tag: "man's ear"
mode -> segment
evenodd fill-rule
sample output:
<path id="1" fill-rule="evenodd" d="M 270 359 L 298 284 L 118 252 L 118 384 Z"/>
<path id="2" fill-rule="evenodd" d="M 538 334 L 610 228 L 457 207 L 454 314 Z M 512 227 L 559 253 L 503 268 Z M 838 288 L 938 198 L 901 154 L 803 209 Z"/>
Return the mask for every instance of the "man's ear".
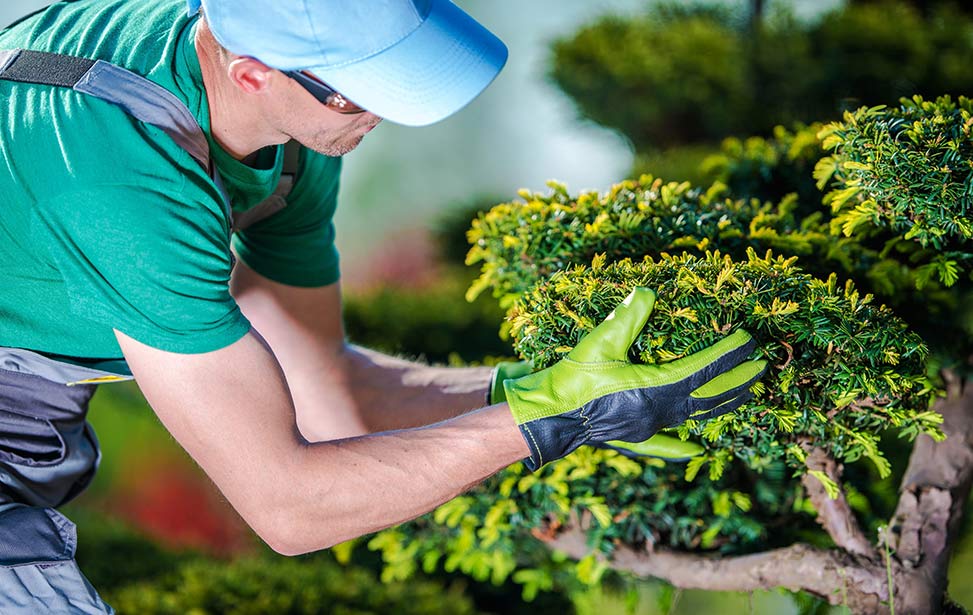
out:
<path id="1" fill-rule="evenodd" d="M 274 70 L 255 59 L 246 57 L 237 57 L 230 61 L 227 67 L 228 76 L 235 85 L 248 94 L 261 94 L 269 88 Z"/>

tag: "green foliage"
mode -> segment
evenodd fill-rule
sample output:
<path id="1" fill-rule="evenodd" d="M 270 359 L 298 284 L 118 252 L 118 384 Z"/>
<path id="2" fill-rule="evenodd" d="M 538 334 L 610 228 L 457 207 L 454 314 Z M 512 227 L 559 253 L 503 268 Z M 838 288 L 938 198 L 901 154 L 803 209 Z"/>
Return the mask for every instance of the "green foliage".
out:
<path id="1" fill-rule="evenodd" d="M 523 297 L 509 314 L 517 350 L 541 369 L 556 362 L 616 306 L 635 285 L 653 288 L 659 294 L 653 315 L 631 352 L 643 363 L 669 362 L 712 344 L 728 332 L 743 327 L 758 341 L 757 356 L 767 359 L 772 367 L 745 409 L 702 424 L 687 423 L 679 432 L 699 436 L 711 451 L 689 463 L 687 475 L 700 466 L 728 463 L 730 455 L 756 469 L 779 459 L 802 472 L 805 458 L 798 443 L 809 441 L 848 462 L 867 457 L 884 476 L 889 467 L 878 448 L 876 432 L 890 424 L 912 439 L 921 431 L 940 438 L 938 415 L 929 411 L 933 388 L 925 375 L 925 345 L 889 309 L 874 304 L 871 296 L 859 294 L 851 283 L 841 286 L 834 275 L 824 282 L 801 272 L 792 259 L 768 256 L 760 258 L 751 250 L 745 262 L 710 253 L 703 257 L 666 255 L 635 264 L 627 260 L 603 266 L 598 258 L 590 268 L 579 267 L 558 273 Z"/>
<path id="2" fill-rule="evenodd" d="M 610 312 L 635 284 L 656 288 L 659 295 L 654 314 L 633 348 L 633 360 L 652 362 L 672 360 L 713 342 L 736 327 L 746 327 L 759 342 L 756 354 L 769 358 L 772 370 L 755 389 L 756 398 L 741 411 L 704 423 L 689 422 L 673 433 L 701 440 L 707 452 L 684 466 L 652 460 L 635 461 L 604 450 L 585 448 L 530 475 L 518 463 L 428 516 L 375 537 L 369 546 L 382 552 L 393 578 L 405 578 L 421 564 L 427 571 L 439 565 L 497 582 L 510 576 L 525 586 L 525 596 L 556 583 L 596 582 L 601 572 L 590 559 L 575 563 L 552 560 L 539 542 L 573 515 L 588 520 L 588 541 L 597 551 L 609 555 L 618 544 L 741 553 L 814 535 L 813 510 L 804 498 L 797 477 L 805 472 L 803 444 L 821 446 L 847 463 L 868 458 L 873 477 L 887 476 L 890 467 L 879 447 L 879 431 L 888 424 L 907 439 L 922 431 L 939 438 L 939 416 L 928 410 L 933 393 L 924 373 L 924 346 L 894 315 L 848 285 L 814 279 L 797 269 L 792 258 L 758 257 L 751 249 L 743 262 L 715 254 L 669 256 L 637 263 L 625 260 L 609 265 L 599 256 L 590 267 L 576 266 L 557 273 L 522 297 L 511 312 L 512 332 L 520 352 L 541 367 L 554 363 Z"/>
<path id="3" fill-rule="evenodd" d="M 831 226 L 847 236 L 873 236 L 886 229 L 898 238 L 914 241 L 923 250 L 909 257 L 911 262 L 921 262 L 917 279 L 920 286 L 934 279 L 950 287 L 970 265 L 973 256 L 970 252 L 973 224 L 969 219 L 973 203 L 973 139 L 970 132 L 973 121 L 973 103 L 963 96 L 956 102 L 946 96 L 933 102 L 917 97 L 902 100 L 902 106 L 894 110 L 883 107 L 863 108 L 845 115 L 843 122 L 830 124 L 822 133 L 825 148 L 834 151 L 832 155 L 821 160 L 816 167 L 815 176 L 822 188 L 833 179 L 838 186 L 825 197 L 835 215 Z"/>
<path id="4" fill-rule="evenodd" d="M 344 568 L 323 558 L 305 561 L 283 558 L 253 557 L 231 561 L 195 560 L 184 564 L 160 581 L 133 584 L 106 595 L 106 600 L 122 614 L 157 615 L 182 615 L 186 613 L 233 615 L 262 615 L 267 613 L 301 615 L 327 612 L 343 615 L 355 615 L 397 613 L 417 615 L 436 613 L 467 615 L 476 612 L 471 602 L 462 595 L 463 587 L 455 585 L 446 590 L 440 585 L 424 581 L 382 584 L 369 572 L 355 568 Z"/>
<path id="5" fill-rule="evenodd" d="M 821 133 L 830 155 L 817 164 L 815 174 L 821 188 L 831 186 L 825 200 L 833 210 L 832 233 L 844 235 L 859 245 L 869 244 L 874 258 L 858 261 L 858 280 L 866 279 L 871 289 L 893 304 L 896 310 L 918 330 L 945 362 L 961 368 L 973 347 L 973 240 L 973 225 L 969 220 L 973 190 L 973 140 L 970 135 L 972 104 L 969 99 L 942 97 L 930 102 L 918 96 L 902 100 L 900 107 L 863 108 L 845 115 L 843 122 L 829 124 Z"/>
<path id="6" fill-rule="evenodd" d="M 841 111 L 864 104 L 875 105 L 918 93 L 926 96 L 973 91 L 973 74 L 967 69 L 973 61 L 973 18 L 948 4 L 923 15 L 907 3 L 888 1 L 861 5 L 843 5 L 812 24 L 796 19 L 782 10 L 773 10 L 761 21 L 732 20 L 720 10 L 673 10 L 671 6 L 653 7 L 640 16 L 604 18 L 553 44 L 550 74 L 559 87 L 573 98 L 582 116 L 621 132 L 632 140 L 638 153 L 684 143 L 713 142 L 734 134 L 768 134 L 775 125 L 836 117 Z"/>
<path id="7" fill-rule="evenodd" d="M 790 130 L 782 126 L 775 126 L 771 138 L 753 137 L 743 139 L 731 137 L 724 140 L 719 153 L 710 156 L 701 165 L 707 179 L 724 183 L 733 197 L 778 202 L 790 194 L 796 194 L 798 203 L 797 216 L 801 218 L 823 210 L 821 203 L 823 194 L 812 177 L 814 166 L 824 154 L 818 132 L 824 127 L 820 124 L 799 125 Z"/>
<path id="8" fill-rule="evenodd" d="M 652 12 L 632 18 L 606 17 L 576 33 L 572 38 L 556 41 L 553 46 L 552 78 L 577 104 L 583 115 L 594 121 L 618 130 L 633 140 L 641 151 L 641 144 L 659 146 L 718 138 L 747 127 L 739 124 L 747 89 L 745 55 L 735 31 L 711 12 Z"/>
<path id="9" fill-rule="evenodd" d="M 844 247 L 829 236 L 826 225 L 818 215 L 799 220 L 794 214 L 796 200 L 787 197 L 778 204 L 726 198 L 726 187 L 718 183 L 705 192 L 686 183 L 667 183 L 646 175 L 636 181 L 626 181 L 613 186 L 604 196 L 592 191 L 573 198 L 562 184 L 551 183 L 551 195 L 521 192 L 522 202 L 503 203 L 477 218 L 468 234 L 472 247 L 467 257 L 468 265 L 482 262 L 480 278 L 472 285 L 467 298 L 474 298 L 489 287 L 505 307 L 540 280 L 563 268 L 591 262 L 596 254 L 604 254 L 610 260 L 663 252 L 688 250 L 699 254 L 712 247 L 736 258 L 745 258 L 748 247 L 762 252 L 768 248 L 787 255 L 816 256 L 822 272 L 852 267 L 853 246 Z"/>
<path id="10" fill-rule="evenodd" d="M 888 0 L 861 5 L 852 5 L 828 14 L 810 30 L 811 52 L 818 61 L 818 69 L 812 87 L 845 108 L 880 104 L 914 94 L 929 96 L 966 93 L 973 89 L 973 75 L 959 68 L 973 60 L 973 19 L 945 2 L 925 16 L 908 3 Z"/>

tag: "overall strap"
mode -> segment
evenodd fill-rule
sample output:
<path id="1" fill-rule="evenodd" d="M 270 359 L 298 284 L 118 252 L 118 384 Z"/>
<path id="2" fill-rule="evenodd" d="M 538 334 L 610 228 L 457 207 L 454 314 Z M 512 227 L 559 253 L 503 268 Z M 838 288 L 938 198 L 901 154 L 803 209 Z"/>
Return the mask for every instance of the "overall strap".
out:
<path id="1" fill-rule="evenodd" d="M 16 49 L 0 51 L 0 79 L 21 82 L 66 87 L 95 97 L 118 106 L 137 119 L 161 129 L 194 158 L 206 171 L 210 172 L 210 152 L 206 137 L 192 113 L 176 96 L 161 86 L 124 68 L 104 61 L 44 52 Z"/>
<path id="2" fill-rule="evenodd" d="M 300 157 L 300 144 L 292 140 L 283 145 L 283 161 L 281 177 L 274 193 L 267 198 L 246 211 L 234 215 L 233 222 L 234 231 L 244 230 L 251 225 L 275 214 L 287 206 L 287 199 L 293 188 L 299 171 Z"/>

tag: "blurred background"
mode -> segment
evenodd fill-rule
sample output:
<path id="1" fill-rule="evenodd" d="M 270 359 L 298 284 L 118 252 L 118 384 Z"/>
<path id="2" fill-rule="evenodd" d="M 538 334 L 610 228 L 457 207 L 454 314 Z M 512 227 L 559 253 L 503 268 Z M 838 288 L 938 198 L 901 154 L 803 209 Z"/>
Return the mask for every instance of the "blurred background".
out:
<path id="1" fill-rule="evenodd" d="M 775 127 L 838 119 L 842 110 L 865 104 L 895 104 L 901 95 L 973 94 L 973 20 L 965 3 L 907 1 L 777 0 L 721 0 L 661 3 L 648 0 L 462 0 L 457 3 L 501 37 L 511 50 L 508 65 L 491 87 L 460 114 L 429 128 L 380 125 L 346 159 L 337 222 L 349 334 L 355 342 L 439 363 L 462 363 L 512 355 L 509 345 L 498 336 L 503 313 L 486 297 L 468 305 L 462 297 L 475 273 L 464 268 L 465 231 L 476 212 L 515 197 L 518 189 L 544 190 L 546 180 L 557 179 L 576 191 L 598 189 L 643 171 L 671 180 L 708 181 L 706 162 L 732 137 L 769 136 Z M 659 583 L 645 582 L 623 593 L 600 589 L 585 596 L 565 596 L 554 589 L 525 604 L 516 585 L 495 587 L 455 575 L 440 575 L 401 587 L 381 583 L 376 558 L 356 550 L 351 569 L 338 570 L 330 553 L 292 561 L 269 555 L 162 428 L 133 385 L 101 387 L 90 415 L 104 447 L 103 465 L 93 486 L 67 510 L 80 526 L 79 560 L 94 584 L 124 612 L 319 612 L 333 612 L 335 604 L 348 604 L 349 612 L 644 613 L 809 613 L 829 611 L 822 603 L 781 592 L 758 592 L 751 595 L 675 591 Z M 955 556 L 950 581 L 952 598 L 973 609 L 973 541 L 968 534 Z M 36 0 L 5 0 L 0 6 L 0 26 L 48 3 Z"/>

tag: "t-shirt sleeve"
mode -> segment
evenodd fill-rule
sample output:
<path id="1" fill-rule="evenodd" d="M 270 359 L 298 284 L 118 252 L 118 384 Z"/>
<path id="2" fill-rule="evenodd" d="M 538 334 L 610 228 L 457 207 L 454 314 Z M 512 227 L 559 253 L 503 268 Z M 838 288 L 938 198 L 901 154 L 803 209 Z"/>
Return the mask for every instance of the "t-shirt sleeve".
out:
<path id="1" fill-rule="evenodd" d="M 233 238 L 233 247 L 243 262 L 260 274 L 274 281 L 287 285 L 303 287 L 319 287 L 335 283 L 340 278 L 339 255 L 335 243 L 335 230 L 333 219 L 337 204 L 341 159 L 322 155 L 302 148 L 297 180 L 287 199 L 287 207 L 235 234 Z"/>
<path id="2" fill-rule="evenodd" d="M 69 294 L 71 311 L 84 319 L 103 323 L 151 347 L 178 353 L 203 353 L 224 347 L 243 337 L 251 327 L 228 292 L 232 264 L 227 223 L 220 203 L 186 181 L 167 190 L 131 185 L 98 185 L 62 193 L 38 207 L 32 232 L 46 234 L 34 244 L 44 246 L 54 275 L 62 276 Z"/>

